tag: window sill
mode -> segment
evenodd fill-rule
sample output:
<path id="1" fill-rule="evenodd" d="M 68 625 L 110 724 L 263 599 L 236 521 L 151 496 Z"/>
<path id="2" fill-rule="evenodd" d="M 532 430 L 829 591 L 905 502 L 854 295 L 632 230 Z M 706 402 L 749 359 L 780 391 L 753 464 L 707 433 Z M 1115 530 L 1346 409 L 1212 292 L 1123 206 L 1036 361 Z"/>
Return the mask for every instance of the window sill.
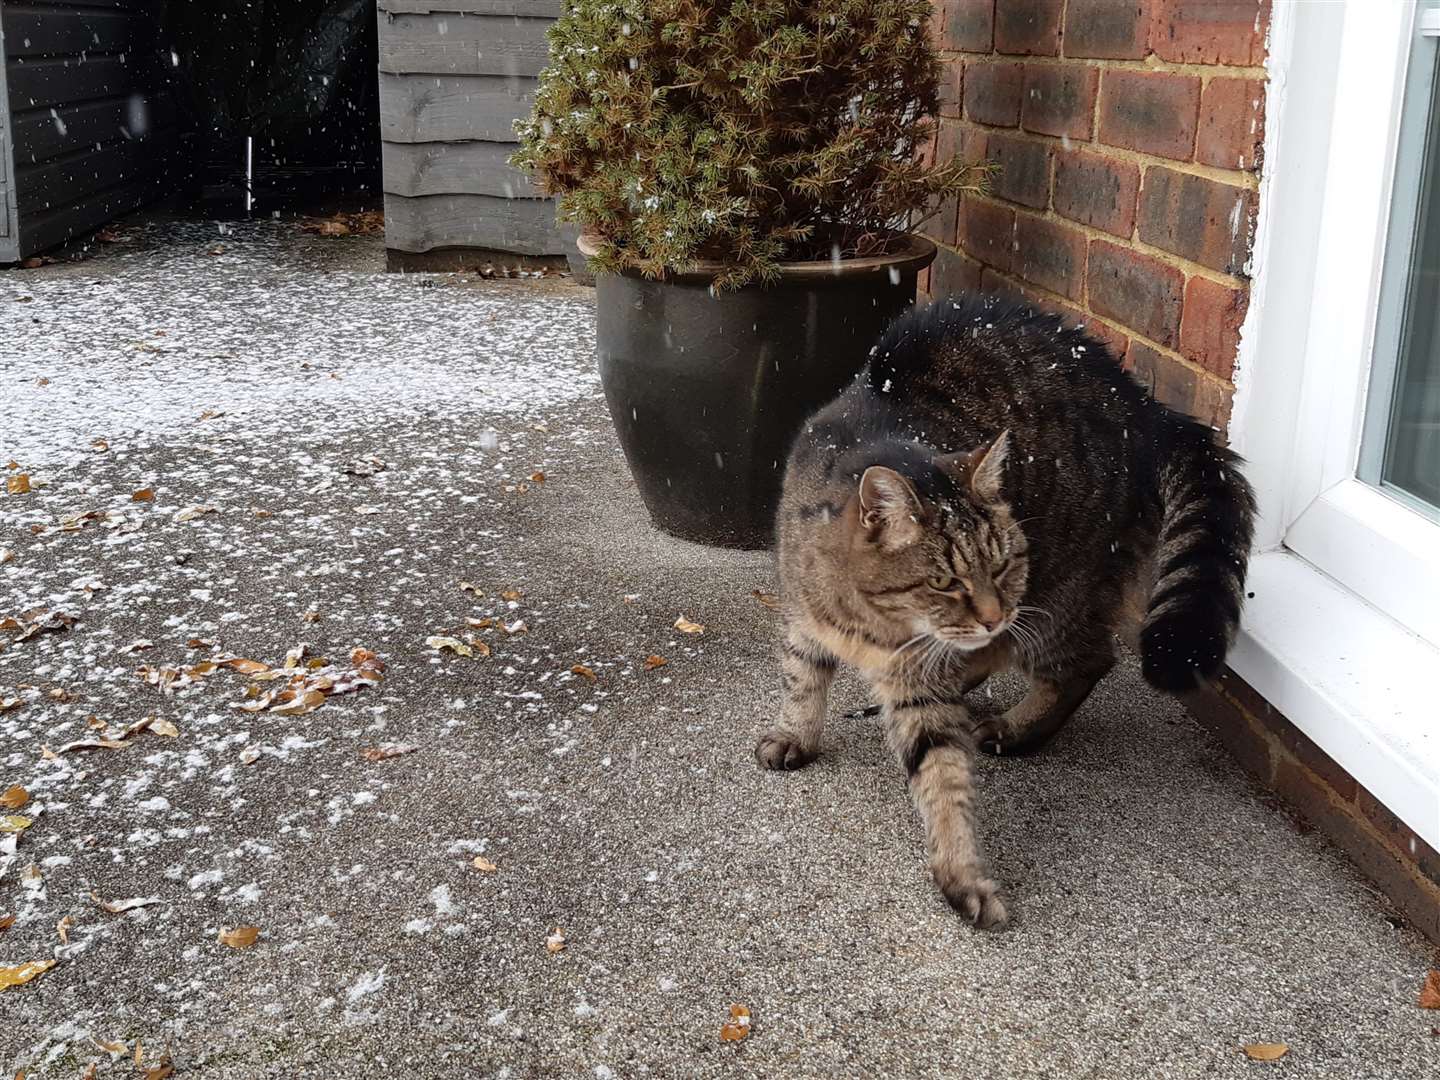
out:
<path id="1" fill-rule="evenodd" d="M 1289 551 L 1277 550 L 1252 558 L 1247 589 L 1254 596 L 1247 601 L 1242 630 L 1230 657 L 1229 666 L 1429 845 L 1440 849 L 1440 659 L 1440 650 L 1408 631 Z"/>

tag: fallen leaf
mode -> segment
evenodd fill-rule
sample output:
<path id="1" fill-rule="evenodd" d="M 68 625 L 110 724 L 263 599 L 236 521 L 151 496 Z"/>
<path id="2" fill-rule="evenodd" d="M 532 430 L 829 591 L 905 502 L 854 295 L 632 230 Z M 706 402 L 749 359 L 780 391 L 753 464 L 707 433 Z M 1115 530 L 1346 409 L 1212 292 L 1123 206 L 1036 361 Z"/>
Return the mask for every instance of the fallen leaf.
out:
<path id="1" fill-rule="evenodd" d="M 347 474 L 359 476 L 373 476 L 386 469 L 386 463 L 376 456 L 370 455 L 351 462 L 344 466 L 342 471 Z"/>
<path id="2" fill-rule="evenodd" d="M 6 488 L 9 495 L 20 495 L 28 493 L 32 490 L 29 475 L 25 473 L 18 473 L 6 478 Z"/>
<path id="3" fill-rule="evenodd" d="M 87 728 L 91 730 L 104 730 L 107 726 L 106 722 L 101 720 L 96 715 L 92 714 L 87 717 Z"/>
<path id="4" fill-rule="evenodd" d="M 577 664 L 570 669 L 572 673 L 585 679 L 593 684 L 598 681 L 598 677 L 594 670 L 585 665 Z"/>
<path id="5" fill-rule="evenodd" d="M 0 932 L 7 930 L 14 925 L 17 917 L 13 914 L 8 914 L 4 916 L 0 916 Z"/>
<path id="6" fill-rule="evenodd" d="M 98 894 L 92 891 L 90 895 L 93 901 L 104 911 L 111 914 L 119 914 L 140 908 L 162 903 L 161 899 L 157 897 L 144 897 L 132 898 L 113 902 L 102 900 Z"/>
<path id="7" fill-rule="evenodd" d="M 465 621 L 468 626 L 477 629 L 487 629 L 497 627 L 497 622 L 494 618 L 490 617 L 479 618 L 467 617 Z"/>
<path id="8" fill-rule="evenodd" d="M 158 735 L 174 738 L 179 736 L 179 731 L 171 721 L 161 718 L 154 718 L 148 726 L 148 730 Z"/>
<path id="9" fill-rule="evenodd" d="M 22 985 L 28 982 L 54 967 L 57 961 L 53 959 L 48 959 L 7 967 L 0 967 L 0 990 L 6 989 Z"/>
<path id="10" fill-rule="evenodd" d="M 67 914 L 58 921 L 56 925 L 56 931 L 62 945 L 66 945 L 69 943 L 68 938 L 69 930 L 73 927 L 74 923 L 72 917 Z"/>
<path id="11" fill-rule="evenodd" d="M 1245 1054 L 1253 1060 L 1266 1061 L 1274 1061 L 1284 1056 L 1288 1051 L 1288 1045 L 1283 1043 L 1255 1043 L 1244 1045 L 1243 1049 Z"/>
<path id="12" fill-rule="evenodd" d="M 133 1057 L 134 1063 L 137 1067 L 141 1065 L 143 1060 L 143 1042 L 138 1038 L 134 1048 Z"/>
<path id="13" fill-rule="evenodd" d="M 677 629 L 686 634 L 703 634 L 706 626 L 691 621 L 682 614 L 677 619 L 673 625 Z"/>
<path id="14" fill-rule="evenodd" d="M 511 589 L 503 590 L 500 595 L 502 599 L 508 602 L 517 602 L 523 598 L 523 592 L 519 589 Z"/>
<path id="15" fill-rule="evenodd" d="M 36 380 L 36 386 L 43 387 L 50 385 L 51 380 L 47 377 L 41 377 Z"/>
<path id="16" fill-rule="evenodd" d="M 259 747 L 255 746 L 249 746 L 241 750 L 238 756 L 242 764 L 249 765 L 254 763 L 261 757 L 261 751 Z"/>
<path id="17" fill-rule="evenodd" d="M 216 512 L 217 508 L 212 505 L 195 505 L 183 509 L 174 515 L 173 520 L 177 522 L 187 522 L 196 519 L 202 515 Z"/>
<path id="18" fill-rule="evenodd" d="M 15 697 L 7 697 L 0 700 L 0 713 L 8 712 L 17 708 L 23 703 L 21 698 Z"/>
<path id="19" fill-rule="evenodd" d="M 269 712 L 286 716 L 303 715 L 325 704 L 326 696 L 321 690 L 307 690 L 286 703 L 272 706 Z"/>
<path id="20" fill-rule="evenodd" d="M 498 869 L 497 865 L 480 856 L 476 856 L 472 861 L 472 866 L 476 869 L 483 872 L 490 873 L 497 871 Z"/>
<path id="21" fill-rule="evenodd" d="M 186 646 L 193 649 L 198 648 L 211 648 L 215 647 L 217 643 L 214 639 L 210 639 L 197 637 L 192 637 L 186 640 Z"/>
<path id="22" fill-rule="evenodd" d="M 155 643 L 151 640 L 147 639 L 139 639 L 120 650 L 122 654 L 131 655 L 147 649 L 153 648 Z"/>
<path id="23" fill-rule="evenodd" d="M 1420 993 L 1418 1001 L 1419 1007 L 1427 1009 L 1440 1009 L 1440 969 L 1429 971 Z"/>
<path id="24" fill-rule="evenodd" d="M 746 1006 L 738 1004 L 732 1004 L 729 1010 L 731 1019 L 721 1027 L 720 1035 L 721 1041 L 739 1041 L 747 1037 L 750 1032 L 751 1020 L 751 1012 Z"/>
<path id="25" fill-rule="evenodd" d="M 7 548 L 0 548 L 0 564 L 3 564 L 9 561 L 13 558 L 13 552 Z"/>
<path id="26" fill-rule="evenodd" d="M 482 594 L 481 589 L 472 582 L 463 580 L 458 583 L 459 590 L 469 592 L 477 596 Z"/>
<path id="27" fill-rule="evenodd" d="M 57 753 L 42 743 L 41 748 L 41 754 L 42 760 L 54 760 L 58 759 Z"/>
<path id="28" fill-rule="evenodd" d="M 304 655 L 307 648 L 307 644 L 302 642 L 288 650 L 285 656 L 283 664 L 283 669 L 287 671 L 294 670 L 299 664 Z"/>
<path id="29" fill-rule="evenodd" d="M 545 944 L 547 951 L 553 954 L 564 950 L 566 946 L 566 939 L 561 928 L 557 926 L 545 940 Z"/>
<path id="30" fill-rule="evenodd" d="M 448 649 L 461 656 L 469 657 L 473 655 L 473 648 L 456 638 L 445 636 L 435 635 L 425 638 L 425 644 L 429 647 L 441 651 Z"/>
<path id="31" fill-rule="evenodd" d="M 223 245 L 216 245 L 208 250 L 207 255 L 216 256 L 223 254 L 225 249 Z"/>
<path id="32" fill-rule="evenodd" d="M 251 926 L 242 926 L 231 929 L 222 928 L 217 939 L 222 944 L 234 949 L 243 949 L 252 946 L 256 941 L 260 932 L 258 928 Z"/>
<path id="33" fill-rule="evenodd" d="M 109 451 L 109 446 L 108 441 L 102 438 L 95 438 L 90 445 L 92 450 L 96 452 L 103 453 Z"/>
<path id="34" fill-rule="evenodd" d="M 0 832 L 20 832 L 27 828 L 33 823 L 33 819 L 19 815 L 0 815 Z"/>
<path id="35" fill-rule="evenodd" d="M 533 482 L 539 484 L 543 484 L 546 480 L 546 474 L 542 471 L 537 471 L 532 473 L 529 479 Z"/>
<path id="36" fill-rule="evenodd" d="M 411 744 L 387 743 L 376 747 L 366 748 L 361 751 L 361 756 L 370 762 L 377 762 L 404 755 L 417 751 L 419 747 Z"/>
<path id="37" fill-rule="evenodd" d="M 169 1054 L 164 1054 L 157 1065 L 145 1067 L 142 1080 L 166 1080 L 174 1074 L 174 1066 Z"/>
<path id="38" fill-rule="evenodd" d="M 269 666 L 256 660 L 244 658 L 229 658 L 218 662 L 221 666 L 228 667 L 243 674 L 251 675 L 269 671 Z"/>
<path id="39" fill-rule="evenodd" d="M 67 753 L 103 749 L 114 750 L 125 749 L 129 744 L 122 740 L 105 738 L 76 740 L 63 745 L 57 750 L 49 752 L 53 757 Z"/>
<path id="40" fill-rule="evenodd" d="M 138 502 L 150 502 L 154 501 L 155 496 L 153 488 L 148 487 L 133 491 L 131 497 L 131 501 Z"/>
<path id="41" fill-rule="evenodd" d="M 653 654 L 646 657 L 643 667 L 647 670 L 652 670 L 668 665 L 668 660 L 661 656 Z"/>
<path id="42" fill-rule="evenodd" d="M 764 592 L 758 589 L 754 589 L 751 594 L 761 605 L 771 609 L 777 609 L 781 606 L 780 599 L 777 595 Z"/>
<path id="43" fill-rule="evenodd" d="M 511 623 L 502 625 L 501 628 L 506 634 L 514 636 L 528 632 L 528 625 L 522 620 L 517 620 Z"/>
<path id="44" fill-rule="evenodd" d="M 19 470 L 21 467 L 18 461 L 11 459 L 6 463 L 6 469 L 12 471 Z"/>
<path id="45" fill-rule="evenodd" d="M 19 785 L 13 785 L 0 795 L 0 807 L 11 810 L 19 809 L 29 801 L 29 793 L 25 788 Z"/>
<path id="46" fill-rule="evenodd" d="M 210 409 L 206 409 L 198 417 L 199 422 L 224 416 L 225 412 Z"/>
<path id="47" fill-rule="evenodd" d="M 319 612 L 313 609 L 303 612 L 301 618 L 304 623 L 314 623 L 319 621 L 321 617 Z"/>
<path id="48" fill-rule="evenodd" d="M 47 696 L 52 700 L 63 703 L 68 703 L 74 700 L 74 695 L 64 688 L 57 687 L 51 689 L 47 692 Z"/>

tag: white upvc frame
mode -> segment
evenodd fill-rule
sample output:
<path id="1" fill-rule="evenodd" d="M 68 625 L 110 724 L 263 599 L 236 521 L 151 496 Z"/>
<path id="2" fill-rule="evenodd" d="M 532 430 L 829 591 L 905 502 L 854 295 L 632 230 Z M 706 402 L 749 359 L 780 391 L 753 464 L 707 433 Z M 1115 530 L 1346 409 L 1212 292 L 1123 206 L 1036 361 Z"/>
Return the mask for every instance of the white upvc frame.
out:
<path id="1" fill-rule="evenodd" d="M 1251 302 L 1237 366 L 1232 442 L 1249 461 L 1262 509 L 1245 622 L 1231 662 L 1234 669 L 1430 844 L 1440 847 L 1440 697 L 1428 689 L 1440 670 L 1440 525 L 1389 494 L 1356 479 L 1390 215 L 1402 97 L 1418 8 L 1406 0 L 1351 0 L 1345 3 L 1275 5 L 1270 39 L 1266 150 Z"/>

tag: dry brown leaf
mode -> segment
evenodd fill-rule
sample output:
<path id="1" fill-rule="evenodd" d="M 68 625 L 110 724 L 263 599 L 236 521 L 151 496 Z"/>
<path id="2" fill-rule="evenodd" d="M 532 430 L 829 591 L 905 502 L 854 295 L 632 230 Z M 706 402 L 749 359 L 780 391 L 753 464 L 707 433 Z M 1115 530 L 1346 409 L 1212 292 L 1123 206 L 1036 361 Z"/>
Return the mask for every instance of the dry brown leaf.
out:
<path id="1" fill-rule="evenodd" d="M 32 491 L 29 474 L 25 473 L 17 473 L 6 478 L 6 492 L 11 495 L 21 495 Z"/>
<path id="2" fill-rule="evenodd" d="M 291 716 L 302 715 L 314 710 L 324 704 L 326 699 L 325 693 L 319 690 L 306 690 L 295 697 L 292 701 L 272 706 L 270 711 L 278 715 Z"/>
<path id="3" fill-rule="evenodd" d="M 22 699 L 15 697 L 7 697 L 0 700 L 0 713 L 8 712 L 17 708 L 23 703 Z"/>
<path id="4" fill-rule="evenodd" d="M 258 761 L 261 755 L 261 749 L 257 746 L 247 746 L 241 750 L 238 756 L 242 764 L 250 765 Z"/>
<path id="5" fill-rule="evenodd" d="M 131 501 L 140 502 L 150 502 L 154 501 L 155 495 L 153 488 L 148 487 L 133 491 L 131 497 Z"/>
<path id="6" fill-rule="evenodd" d="M 218 661 L 221 666 L 228 667 L 243 674 L 253 675 L 270 671 L 269 666 L 256 660 L 236 657 Z"/>
<path id="7" fill-rule="evenodd" d="M 139 639 L 119 651 L 125 655 L 131 655 L 154 647 L 154 641 L 147 639 Z"/>
<path id="8" fill-rule="evenodd" d="M 706 626 L 692 621 L 682 614 L 677 619 L 673 625 L 677 629 L 686 634 L 703 634 Z"/>
<path id="9" fill-rule="evenodd" d="M 87 728 L 91 730 L 104 730 L 107 726 L 106 722 L 99 719 L 97 715 L 92 714 L 87 717 Z"/>
<path id="10" fill-rule="evenodd" d="M 68 938 L 69 930 L 73 927 L 74 923 L 72 917 L 67 914 L 58 921 L 56 925 L 56 931 L 62 945 L 68 944 Z"/>
<path id="11" fill-rule="evenodd" d="M 517 602 L 523 598 L 523 592 L 518 589 L 511 588 L 502 591 L 500 595 L 502 599 L 508 602 Z"/>
<path id="12" fill-rule="evenodd" d="M 174 1065 L 167 1052 L 156 1065 L 144 1067 L 142 1080 L 166 1080 L 174 1074 Z"/>
<path id="13" fill-rule="evenodd" d="M 11 459 L 6 463 L 6 469 L 12 471 L 20 469 L 21 467 L 18 461 Z"/>
<path id="14" fill-rule="evenodd" d="M 1419 1007 L 1426 1009 L 1440 1009 L 1440 968 L 1428 972 L 1420 993 L 1418 1001 Z"/>
<path id="15" fill-rule="evenodd" d="M 222 928 L 217 939 L 222 944 L 234 949 L 243 949 L 252 946 L 258 938 L 260 932 L 258 928 L 251 926 L 241 926 L 233 929 Z"/>
<path id="16" fill-rule="evenodd" d="M 498 869 L 497 865 L 481 856 L 476 856 L 472 861 L 472 866 L 481 872 L 490 873 L 497 871 Z"/>
<path id="17" fill-rule="evenodd" d="M 193 520 L 203 515 L 216 512 L 217 508 L 212 505 L 194 505 L 183 509 L 174 515 L 173 520 L 181 523 Z"/>
<path id="18" fill-rule="evenodd" d="M 450 650 L 458 655 L 468 657 L 473 655 L 473 649 L 457 638 L 439 635 L 433 635 L 425 639 L 425 644 L 429 647 L 438 651 Z"/>
<path id="19" fill-rule="evenodd" d="M 471 634 L 466 634 L 464 640 L 475 652 L 479 657 L 488 657 L 492 655 L 491 647 L 487 643 Z"/>
<path id="20" fill-rule="evenodd" d="M 28 792 L 23 786 L 13 785 L 0 795 L 0 807 L 10 810 L 17 810 L 28 802 L 30 797 Z"/>
<path id="21" fill-rule="evenodd" d="M 102 438 L 95 438 L 90 445 L 92 450 L 99 453 L 103 453 L 109 451 L 109 446 L 108 441 Z"/>
<path id="22" fill-rule="evenodd" d="M 546 480 L 546 474 L 542 471 L 537 471 L 532 473 L 529 479 L 533 482 L 539 484 L 543 484 Z"/>
<path id="23" fill-rule="evenodd" d="M 502 624 L 501 629 L 508 635 L 519 635 L 528 632 L 528 625 L 522 620 L 517 620 L 508 624 Z"/>
<path id="24" fill-rule="evenodd" d="M 301 618 L 304 623 L 314 623 L 319 621 L 321 617 L 318 611 L 311 609 L 302 613 Z"/>
<path id="25" fill-rule="evenodd" d="M 51 757 L 68 753 L 102 749 L 113 750 L 125 749 L 129 744 L 123 740 L 107 738 L 77 740 L 63 745 L 55 751 L 48 751 L 48 748 L 42 747 L 42 751 L 47 751 Z"/>
<path id="26" fill-rule="evenodd" d="M 751 1013 L 747 1006 L 733 1003 L 729 1008 L 730 1020 L 722 1026 L 720 1033 L 721 1041 L 739 1041 L 747 1037 L 750 1032 L 751 1022 Z"/>
<path id="27" fill-rule="evenodd" d="M 99 895 L 93 891 L 89 894 L 92 899 L 101 909 L 110 914 L 120 914 L 132 910 L 161 903 L 163 902 L 157 897 L 147 897 L 133 898 L 112 902 L 101 899 Z"/>
<path id="28" fill-rule="evenodd" d="M 47 745 L 41 744 L 41 754 L 42 760 L 56 760 L 58 756 L 55 751 L 51 750 Z"/>
<path id="29" fill-rule="evenodd" d="M 765 592 L 755 588 L 752 592 L 752 596 L 763 606 L 770 609 L 777 609 L 781 607 L 780 599 L 777 595 Z"/>
<path id="30" fill-rule="evenodd" d="M 92 1037 L 92 1042 L 100 1049 L 105 1052 L 112 1054 L 123 1054 L 128 1053 L 129 1049 L 128 1045 L 122 1041 L 117 1041 L 109 1043 L 104 1043 Z"/>
<path id="31" fill-rule="evenodd" d="M 175 725 L 169 720 L 162 718 L 153 718 L 148 726 L 148 730 L 153 733 L 161 736 L 174 738 L 179 736 L 179 732 Z"/>
<path id="32" fill-rule="evenodd" d="M 11 550 L 7 548 L 0 548 L 0 565 L 8 562 L 13 558 L 13 554 Z"/>
<path id="33" fill-rule="evenodd" d="M 364 749 L 360 752 L 362 757 L 371 762 L 378 762 L 415 752 L 420 748 L 412 744 L 386 743 L 379 746 Z"/>
<path id="34" fill-rule="evenodd" d="M 215 639 L 211 639 L 196 637 L 192 637 L 186 640 L 186 646 L 193 649 L 204 648 L 211 648 L 215 647 L 217 643 Z"/>
<path id="35" fill-rule="evenodd" d="M 594 670 L 585 665 L 577 664 L 570 669 L 572 673 L 585 679 L 593 684 L 598 681 L 598 677 Z"/>
<path id="36" fill-rule="evenodd" d="M 47 695 L 51 700 L 63 703 L 68 703 L 74 700 L 74 696 L 68 689 L 57 687 L 47 691 Z"/>
<path id="37" fill-rule="evenodd" d="M 53 959 L 47 959 L 6 967 L 0 967 L 0 991 L 25 984 L 35 978 L 54 967 L 57 961 Z"/>
<path id="38" fill-rule="evenodd" d="M 563 951 L 566 946 L 566 939 L 562 929 L 557 926 L 545 940 L 545 944 L 547 951 L 553 954 Z"/>
<path id="39" fill-rule="evenodd" d="M 14 925 L 17 917 L 13 914 L 7 914 L 0 917 L 0 934 Z"/>
<path id="40" fill-rule="evenodd" d="M 1288 1051 L 1288 1045 L 1283 1043 L 1254 1043 L 1243 1045 L 1244 1053 L 1253 1060 L 1264 1061 L 1274 1061 L 1284 1056 Z"/>
<path id="41" fill-rule="evenodd" d="M 646 657 L 643 667 L 647 670 L 652 670 L 668 665 L 668 660 L 661 656 L 653 654 Z"/>
<path id="42" fill-rule="evenodd" d="M 489 629 L 498 626 L 497 622 L 494 618 L 490 617 L 479 618 L 467 617 L 465 621 L 468 626 L 477 629 Z"/>
<path id="43" fill-rule="evenodd" d="M 19 815 L 0 815 L 0 833 L 12 832 L 19 833 L 33 824 L 33 819 Z"/>

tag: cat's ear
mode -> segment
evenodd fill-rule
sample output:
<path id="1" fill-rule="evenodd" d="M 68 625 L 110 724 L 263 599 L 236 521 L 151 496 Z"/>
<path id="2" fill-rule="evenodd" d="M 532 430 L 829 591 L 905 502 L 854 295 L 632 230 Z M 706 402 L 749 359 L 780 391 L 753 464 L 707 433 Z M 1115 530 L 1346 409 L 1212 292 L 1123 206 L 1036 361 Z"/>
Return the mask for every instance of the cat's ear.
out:
<path id="1" fill-rule="evenodd" d="M 948 472 L 966 486 L 980 499 L 987 502 L 998 500 L 1000 496 L 1003 468 L 1009 452 L 1009 434 L 1007 429 L 988 444 L 972 450 L 945 455 L 935 458 L 933 462 L 936 467 Z"/>
<path id="2" fill-rule="evenodd" d="M 923 510 L 918 495 L 908 480 L 896 471 L 883 466 L 873 466 L 866 469 L 860 481 L 859 494 L 862 525 L 870 536 L 885 548 L 893 550 L 909 545 L 920 537 L 922 530 L 919 519 Z"/>

